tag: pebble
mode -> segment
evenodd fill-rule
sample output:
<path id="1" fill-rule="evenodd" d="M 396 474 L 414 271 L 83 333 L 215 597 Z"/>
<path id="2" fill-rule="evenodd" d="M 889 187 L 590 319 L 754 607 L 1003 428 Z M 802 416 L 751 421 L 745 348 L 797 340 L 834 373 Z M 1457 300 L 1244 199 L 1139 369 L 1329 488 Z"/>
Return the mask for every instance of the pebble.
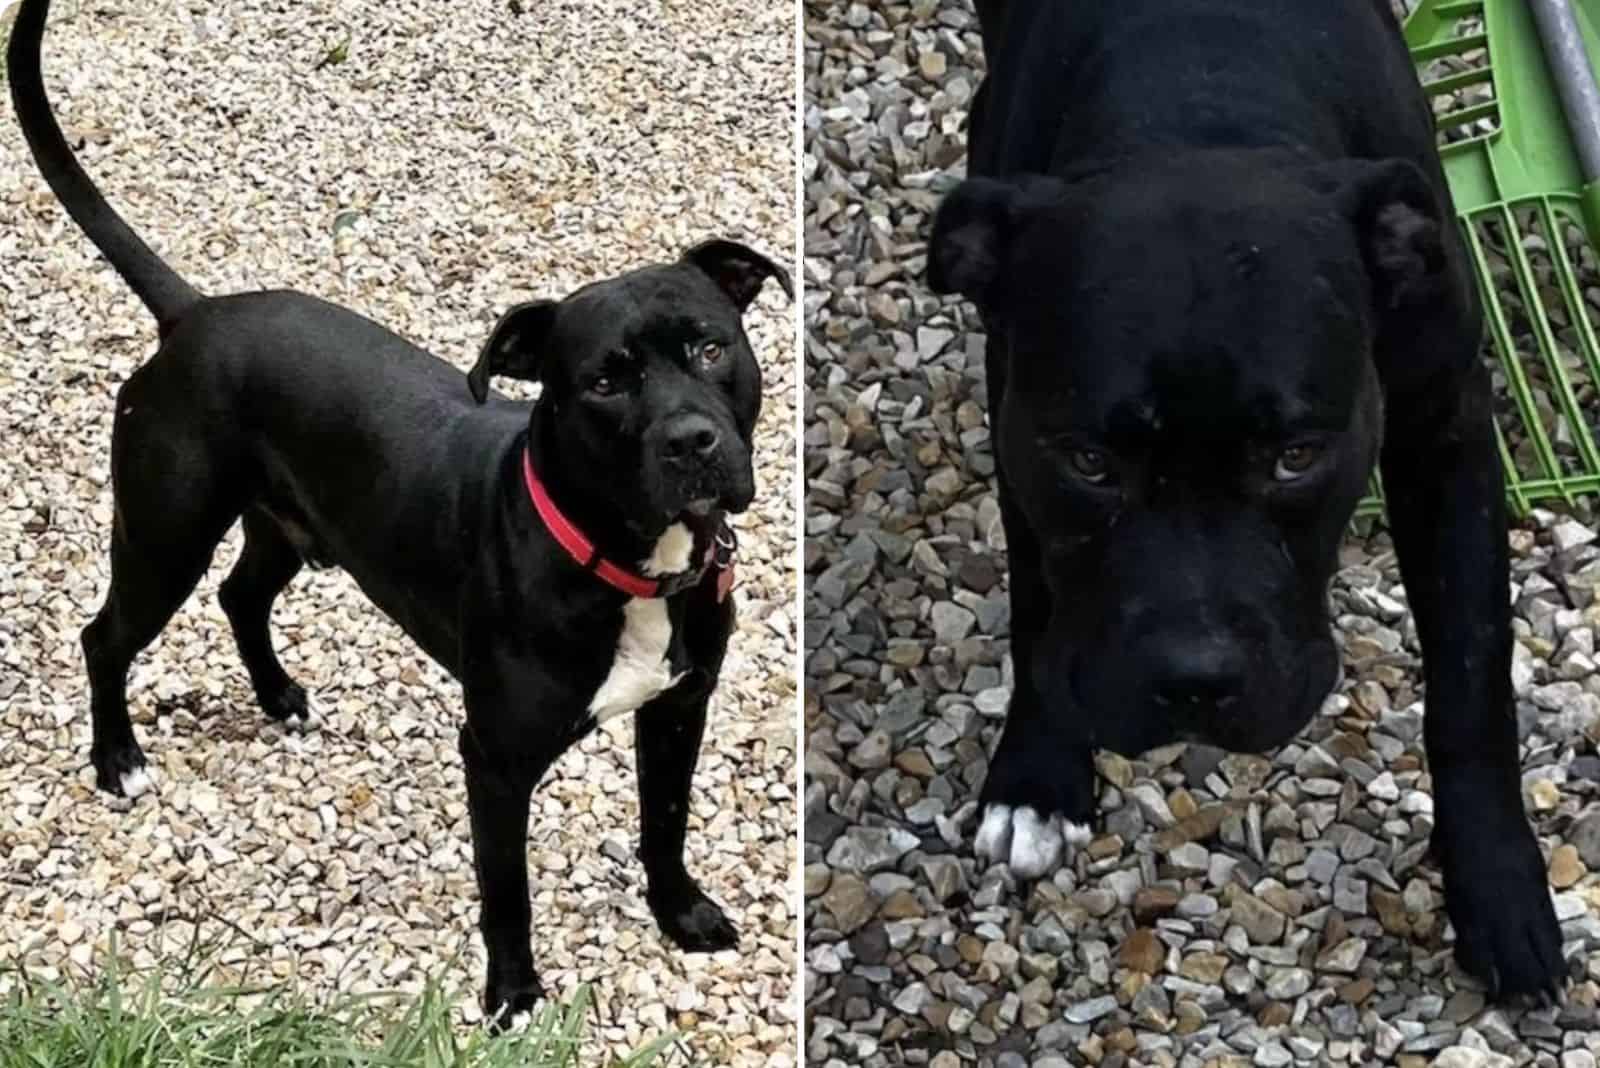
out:
<path id="1" fill-rule="evenodd" d="M 947 602 L 937 602 L 932 609 L 932 623 L 935 640 L 943 644 L 954 644 L 967 636 L 976 624 L 976 616 L 970 611 L 958 605 Z"/>
<path id="2" fill-rule="evenodd" d="M 1161 969 L 1166 953 L 1165 948 L 1153 931 L 1148 928 L 1137 928 L 1128 935 L 1119 950 L 1118 958 L 1121 965 L 1133 971 L 1152 975 Z"/>
<path id="3" fill-rule="evenodd" d="M 862 873 L 871 873 L 891 867 L 899 858 L 916 846 L 917 837 L 899 828 L 852 828 L 835 841 L 827 856 L 827 862 L 833 869 Z"/>
<path id="4" fill-rule="evenodd" d="M 1592 869 L 1600 866 L 1600 807 L 1588 813 L 1573 823 L 1567 834 L 1569 844 L 1573 846 L 1583 864 Z"/>
<path id="5" fill-rule="evenodd" d="M 1553 526 L 1550 531 L 1551 540 L 1559 552 L 1567 552 L 1596 541 L 1596 532 L 1588 527 L 1574 520 L 1566 520 Z"/>
<path id="6" fill-rule="evenodd" d="M 1516 1063 L 1511 1057 L 1462 1045 L 1456 1045 L 1442 1048 L 1432 1063 L 1435 1068 L 1512 1068 Z"/>
<path id="7" fill-rule="evenodd" d="M 1106 995 L 1069 1005 L 1064 1012 L 1064 1017 L 1069 1023 L 1080 1024 L 1092 1023 L 1116 1011 L 1118 1007 L 1117 999 L 1111 995 Z"/>
<path id="8" fill-rule="evenodd" d="M 1368 949 L 1368 941 L 1362 938 L 1352 937 L 1344 940 L 1326 950 L 1318 956 L 1317 963 L 1319 970 L 1336 974 L 1353 974 L 1358 968 Z"/>
<path id="9" fill-rule="evenodd" d="M 1233 901 L 1231 919 L 1242 927 L 1252 942 L 1256 944 L 1272 944 L 1282 937 L 1287 923 L 1283 914 L 1252 895 L 1240 893 Z"/>
<path id="10" fill-rule="evenodd" d="M 1306 992 L 1311 987 L 1311 973 L 1301 968 L 1291 968 L 1277 971 L 1270 975 L 1265 985 L 1264 990 L 1268 997 L 1278 1000 L 1292 999 Z"/>
<path id="11" fill-rule="evenodd" d="M 1576 884 L 1587 872 L 1587 868 L 1580 856 L 1578 848 L 1571 844 L 1565 844 L 1558 847 L 1552 852 L 1549 868 L 1549 877 L 1552 885 L 1559 889 L 1566 889 Z"/>

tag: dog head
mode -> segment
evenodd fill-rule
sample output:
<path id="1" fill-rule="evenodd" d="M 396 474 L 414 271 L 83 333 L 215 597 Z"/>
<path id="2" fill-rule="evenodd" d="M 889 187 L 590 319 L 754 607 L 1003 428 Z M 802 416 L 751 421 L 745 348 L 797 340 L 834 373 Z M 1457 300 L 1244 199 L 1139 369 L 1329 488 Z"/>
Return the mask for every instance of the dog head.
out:
<path id="1" fill-rule="evenodd" d="M 742 316 L 770 277 L 792 296 L 789 272 L 768 258 L 737 242 L 713 239 L 692 248 L 675 263 L 646 267 L 586 286 L 561 301 L 538 300 L 514 307 L 501 318 L 469 375 L 469 387 L 480 404 L 487 399 L 490 376 L 501 375 L 542 383 L 535 417 L 549 419 L 549 434 L 558 442 L 563 469 L 578 476 L 591 494 L 612 504 L 642 535 L 658 532 L 684 513 L 744 510 L 753 500 L 752 436 L 761 402 L 761 373 L 742 325 Z"/>
<path id="2" fill-rule="evenodd" d="M 995 448 L 1008 499 L 1031 533 L 1011 539 L 1011 551 L 1049 590 L 1052 615 L 1035 638 L 1034 670 L 1044 702 L 1098 745 L 1130 753 L 1182 738 L 1248 751 L 1276 747 L 1302 728 L 1338 679 L 1339 661 L 1327 618 L 1326 593 L 1340 537 L 1366 484 L 1379 445 L 1382 401 L 1372 354 L 1377 333 L 1443 283 L 1442 215 L 1431 187 L 1418 167 L 1397 160 L 1269 170 L 1244 156 L 1185 161 L 1166 171 L 965 182 L 940 207 L 930 246 L 930 283 L 972 297 L 983 311 L 1005 380 L 995 416 Z"/>

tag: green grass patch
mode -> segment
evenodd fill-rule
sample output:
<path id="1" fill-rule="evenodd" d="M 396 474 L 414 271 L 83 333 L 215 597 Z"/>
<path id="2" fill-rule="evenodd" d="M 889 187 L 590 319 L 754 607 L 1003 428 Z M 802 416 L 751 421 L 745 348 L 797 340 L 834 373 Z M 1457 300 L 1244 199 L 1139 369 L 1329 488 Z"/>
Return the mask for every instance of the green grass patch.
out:
<path id="1" fill-rule="evenodd" d="M 0 1068 L 513 1068 L 583 1068 L 600 1063 L 593 1049 L 581 1048 L 591 1000 L 584 987 L 567 1003 L 545 1005 L 530 1026 L 515 1034 L 496 1036 L 459 1019 L 456 996 L 431 979 L 420 995 L 371 994 L 315 999 L 289 984 L 247 985 L 229 982 L 213 961 L 193 955 L 142 975 L 120 965 L 112 952 L 98 978 L 74 982 L 50 982 L 17 969 L 0 976 Z M 674 1037 L 669 1035 L 631 1057 L 607 1062 L 613 1068 L 657 1067 Z"/>

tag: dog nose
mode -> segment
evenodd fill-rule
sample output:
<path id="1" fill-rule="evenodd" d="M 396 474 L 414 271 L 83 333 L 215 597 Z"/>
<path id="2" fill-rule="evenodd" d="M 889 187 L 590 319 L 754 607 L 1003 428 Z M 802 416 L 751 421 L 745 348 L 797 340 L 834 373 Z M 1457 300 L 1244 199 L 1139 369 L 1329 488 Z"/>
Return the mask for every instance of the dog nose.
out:
<path id="1" fill-rule="evenodd" d="M 1244 688 L 1244 658 L 1235 645 L 1222 639 L 1206 638 L 1169 642 L 1159 655 L 1155 680 L 1155 700 L 1157 704 L 1178 711 L 1227 710 L 1239 700 Z"/>
<path id="2" fill-rule="evenodd" d="M 705 457 L 711 454 L 718 446 L 720 439 L 717 429 L 710 419 L 699 415 L 685 415 L 676 420 L 668 426 L 664 448 L 668 459 L 679 460 L 692 456 Z"/>

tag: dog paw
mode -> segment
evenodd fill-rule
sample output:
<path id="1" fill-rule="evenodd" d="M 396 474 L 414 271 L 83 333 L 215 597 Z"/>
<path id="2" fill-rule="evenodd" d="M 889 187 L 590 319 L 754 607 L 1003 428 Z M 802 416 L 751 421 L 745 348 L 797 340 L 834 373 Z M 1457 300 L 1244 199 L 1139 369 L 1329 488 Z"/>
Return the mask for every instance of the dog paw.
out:
<path id="1" fill-rule="evenodd" d="M 1555 915 L 1543 860 L 1535 839 L 1524 823 L 1520 832 L 1479 839 L 1479 847 L 1458 850 L 1444 866 L 1446 909 L 1455 932 L 1455 956 L 1463 970 L 1483 981 L 1494 1001 L 1519 996 L 1559 1001 L 1568 976 L 1562 953 L 1562 937 Z"/>
<path id="2" fill-rule="evenodd" d="M 268 717 L 283 724 L 286 729 L 304 733 L 315 729 L 325 718 L 315 700 L 299 684 L 291 682 L 275 696 L 261 698 L 261 704 Z"/>
<path id="3" fill-rule="evenodd" d="M 1074 745 L 1062 745 L 1027 729 L 1027 724 L 1009 723 L 991 762 L 980 798 L 981 817 L 973 845 L 978 857 L 991 863 L 1006 863 L 1018 879 L 1038 879 L 1071 860 L 1072 850 L 1087 843 L 1092 836 L 1090 822 L 1096 811 L 1096 778 L 1092 750 Z"/>
<path id="4" fill-rule="evenodd" d="M 133 799 L 154 789 L 155 783 L 144 755 L 136 743 L 130 742 L 125 745 L 106 751 L 98 751 L 91 754 L 91 761 L 95 769 L 97 788 L 113 795 Z"/>
<path id="5" fill-rule="evenodd" d="M 737 929 L 726 916 L 721 907 L 697 888 L 692 886 L 666 900 L 653 899 L 650 904 L 661 932 L 686 952 L 714 952 L 736 947 L 738 940 Z"/>
<path id="6" fill-rule="evenodd" d="M 536 1004 L 547 996 L 538 977 L 530 977 L 516 984 L 491 982 L 485 994 L 485 1026 L 493 1033 L 505 1033 L 521 1030 L 531 1021 Z"/>
<path id="7" fill-rule="evenodd" d="M 122 795 L 130 799 L 135 798 L 154 789 L 154 779 L 147 767 L 139 767 L 122 774 L 120 785 Z"/>
<path id="8" fill-rule="evenodd" d="M 1086 844 L 1093 835 L 1087 824 L 1073 822 L 1058 814 L 1043 816 L 1031 806 L 1012 807 L 1004 804 L 991 804 L 985 808 L 973 847 L 979 857 L 993 863 L 1005 863 L 1018 878 L 1036 879 L 1052 871 L 1071 859 L 1071 850 Z"/>

